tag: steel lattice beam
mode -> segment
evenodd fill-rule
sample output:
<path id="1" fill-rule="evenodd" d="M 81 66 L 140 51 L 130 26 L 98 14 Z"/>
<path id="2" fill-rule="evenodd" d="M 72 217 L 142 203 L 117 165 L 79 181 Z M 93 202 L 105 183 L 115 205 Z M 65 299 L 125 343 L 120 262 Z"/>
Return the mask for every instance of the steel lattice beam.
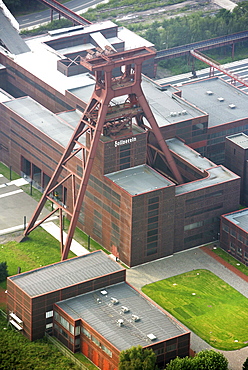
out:
<path id="1" fill-rule="evenodd" d="M 135 119 L 137 124 L 144 126 L 142 118 L 145 117 L 149 123 L 160 147 L 166 159 L 167 164 L 177 182 L 182 184 L 182 179 L 173 158 L 172 154 L 167 146 L 141 88 L 141 73 L 142 63 L 155 55 L 155 51 L 147 47 L 143 47 L 132 50 L 116 53 L 108 49 L 99 51 L 95 54 L 90 53 L 79 62 L 91 71 L 95 73 L 96 84 L 95 89 L 79 123 L 72 136 L 36 209 L 24 233 L 25 237 L 37 226 L 36 222 L 47 200 L 52 201 L 56 207 L 50 214 L 52 214 L 59 210 L 60 225 L 61 231 L 61 246 L 62 260 L 67 258 L 84 197 L 100 138 L 100 137 L 107 129 L 109 136 L 118 134 L 123 130 L 125 125 L 119 123 L 128 119 Z M 67 181 L 72 181 L 72 210 L 70 210 L 64 205 L 54 199 L 51 195 L 57 187 Z M 82 152 L 82 158 L 83 176 L 80 177 L 71 171 L 67 165 L 72 158 Z M 63 237 L 62 212 L 67 213 L 70 217 L 70 223 L 67 237 L 64 244 Z M 128 94 L 128 98 L 124 104 L 116 109 L 111 104 L 112 99 L 116 97 L 126 96 Z M 118 67 L 124 68 L 124 72 L 119 77 L 112 77 L 112 71 Z M 88 146 L 81 143 L 80 138 L 88 132 L 90 139 Z M 59 181 L 62 171 L 68 171 L 63 180 Z M 80 183 L 79 190 L 76 192 L 75 182 L 76 178 Z M 45 219 L 38 223 L 40 225 Z"/>

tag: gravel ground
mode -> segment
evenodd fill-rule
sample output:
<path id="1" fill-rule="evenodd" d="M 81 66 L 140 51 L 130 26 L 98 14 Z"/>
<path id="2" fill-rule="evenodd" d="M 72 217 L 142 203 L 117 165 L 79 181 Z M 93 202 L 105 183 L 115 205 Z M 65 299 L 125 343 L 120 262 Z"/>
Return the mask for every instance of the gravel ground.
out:
<path id="1" fill-rule="evenodd" d="M 229 270 L 227 266 L 221 264 L 214 258 L 205 252 L 200 248 L 193 249 L 178 253 L 172 256 L 129 269 L 127 271 L 127 281 L 140 291 L 143 285 L 147 284 L 167 278 L 189 271 L 196 269 L 206 269 L 211 271 L 248 298 L 248 282 L 243 279 L 235 273 Z M 228 360 L 230 370 L 242 370 L 242 365 L 248 356 L 248 346 L 235 351 L 218 351 L 223 353 Z M 191 339 L 191 349 L 197 353 L 203 349 L 213 348 L 192 332 Z"/>

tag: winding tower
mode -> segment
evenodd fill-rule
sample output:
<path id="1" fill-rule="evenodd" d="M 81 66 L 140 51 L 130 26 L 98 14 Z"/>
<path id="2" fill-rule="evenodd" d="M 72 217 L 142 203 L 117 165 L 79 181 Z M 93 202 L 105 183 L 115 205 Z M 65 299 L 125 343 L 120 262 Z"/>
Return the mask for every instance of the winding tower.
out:
<path id="1" fill-rule="evenodd" d="M 60 160 L 24 233 L 25 236 L 56 212 L 59 211 L 61 243 L 61 260 L 67 259 L 75 229 L 81 209 L 99 141 L 102 135 L 114 138 L 127 137 L 132 135 L 132 124 L 135 123 L 140 126 L 151 131 L 155 137 L 158 145 L 158 149 L 162 152 L 167 166 L 171 172 L 175 182 L 182 183 L 182 179 L 171 153 L 165 142 L 152 112 L 141 88 L 141 76 L 142 63 L 146 60 L 155 56 L 156 52 L 152 48 L 144 47 L 116 53 L 110 46 L 103 49 L 97 48 L 95 52 L 89 51 L 86 57 L 80 59 L 80 63 L 90 71 L 95 77 L 95 89 L 78 125 L 75 130 Z M 68 181 L 71 181 L 72 195 L 72 207 L 68 208 L 53 196 L 57 187 Z M 75 155 L 80 156 L 83 170 L 82 177 L 71 170 L 70 162 Z M 44 218 L 38 222 L 37 221 L 47 200 L 53 202 L 53 210 Z M 63 239 L 63 213 L 66 213 L 70 221 L 68 232 L 65 243 Z M 153 160 L 148 151 L 147 158 L 148 165 Z M 149 123 L 149 129 L 144 119 Z M 63 180 L 60 179 L 63 171 Z"/>

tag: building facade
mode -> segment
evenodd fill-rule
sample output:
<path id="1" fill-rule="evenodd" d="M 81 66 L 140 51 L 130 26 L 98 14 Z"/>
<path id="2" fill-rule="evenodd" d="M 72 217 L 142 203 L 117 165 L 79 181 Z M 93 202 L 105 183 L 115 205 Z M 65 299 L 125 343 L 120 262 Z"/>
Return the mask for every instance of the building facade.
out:
<path id="1" fill-rule="evenodd" d="M 248 206 L 248 136 L 241 132 L 241 133 L 229 136 L 226 137 L 225 154 L 225 166 L 233 171 L 238 174 L 241 178 L 241 195 L 240 202 L 244 205 Z"/>
<path id="2" fill-rule="evenodd" d="M 248 222 L 248 208 L 240 210 L 228 214 L 222 215 L 221 219 L 220 238 L 220 245 L 222 249 L 223 249 L 245 265 L 248 265 Z"/>
<path id="3" fill-rule="evenodd" d="M 157 356 L 157 363 L 162 369 L 173 357 L 189 355 L 190 345 L 190 332 L 176 320 L 125 281 L 125 269 L 101 251 L 97 251 L 50 265 L 34 270 L 9 277 L 7 282 L 8 312 L 10 322 L 26 336 L 31 340 L 42 338 L 46 332 L 54 335 L 73 352 L 81 352 L 101 369 L 117 370 L 120 352 L 134 346 L 140 345 L 144 348 L 152 348 Z"/>

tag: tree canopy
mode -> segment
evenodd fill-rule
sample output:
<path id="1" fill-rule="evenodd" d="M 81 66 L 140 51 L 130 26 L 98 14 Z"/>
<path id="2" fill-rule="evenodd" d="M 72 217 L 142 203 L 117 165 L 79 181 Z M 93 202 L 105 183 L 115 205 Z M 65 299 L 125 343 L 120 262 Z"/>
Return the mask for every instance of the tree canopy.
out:
<path id="1" fill-rule="evenodd" d="M 156 356 L 152 349 L 146 349 L 148 348 L 143 349 L 141 345 L 136 347 L 131 347 L 130 349 L 122 351 L 120 354 L 119 370 L 155 370 L 156 368 Z"/>
<path id="2" fill-rule="evenodd" d="M 170 361 L 170 363 L 166 366 L 166 370 L 228 370 L 228 361 L 222 353 L 211 350 L 202 350 L 193 358 L 186 357 L 182 358 L 177 357 L 176 359 Z"/>
<path id="3" fill-rule="evenodd" d="M 0 282 L 5 280 L 8 276 L 8 273 L 7 262 L 0 262 Z"/>

